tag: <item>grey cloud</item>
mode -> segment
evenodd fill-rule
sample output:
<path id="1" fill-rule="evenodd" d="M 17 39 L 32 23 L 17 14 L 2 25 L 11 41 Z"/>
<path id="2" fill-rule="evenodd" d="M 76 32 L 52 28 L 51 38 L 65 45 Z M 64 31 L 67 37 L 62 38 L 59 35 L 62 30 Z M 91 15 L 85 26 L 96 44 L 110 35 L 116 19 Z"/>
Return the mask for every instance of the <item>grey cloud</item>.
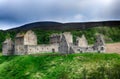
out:
<path id="1" fill-rule="evenodd" d="M 119 0 L 0 0 L 5 2 L 0 3 L 0 21 L 4 22 L 4 23 L 21 24 L 27 23 L 30 22 L 50 20 L 53 21 L 65 22 L 78 21 L 78 22 L 83 21 L 90 21 L 105 20 L 116 19 L 120 19 L 119 13 L 120 15 L 119 3 L 118 5 Z"/>
<path id="2" fill-rule="evenodd" d="M 111 17 L 112 15 L 114 19 L 120 19 L 120 0 L 115 0 L 113 5 L 112 8 L 113 6 L 111 13 Z"/>

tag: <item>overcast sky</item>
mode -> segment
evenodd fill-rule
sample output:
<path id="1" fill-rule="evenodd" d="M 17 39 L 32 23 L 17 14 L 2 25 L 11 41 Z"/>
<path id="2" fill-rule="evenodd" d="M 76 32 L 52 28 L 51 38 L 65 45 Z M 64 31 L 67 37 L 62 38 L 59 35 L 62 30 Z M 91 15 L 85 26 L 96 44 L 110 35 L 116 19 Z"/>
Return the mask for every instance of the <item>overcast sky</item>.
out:
<path id="1" fill-rule="evenodd" d="M 97 21 L 115 20 L 120 20 L 120 0 L 0 0 L 0 29 L 7 29 L 20 26 L 20 25 L 24 25 L 24 24 L 33 22 L 42 21 L 50 21 L 65 22 L 80 22 Z"/>

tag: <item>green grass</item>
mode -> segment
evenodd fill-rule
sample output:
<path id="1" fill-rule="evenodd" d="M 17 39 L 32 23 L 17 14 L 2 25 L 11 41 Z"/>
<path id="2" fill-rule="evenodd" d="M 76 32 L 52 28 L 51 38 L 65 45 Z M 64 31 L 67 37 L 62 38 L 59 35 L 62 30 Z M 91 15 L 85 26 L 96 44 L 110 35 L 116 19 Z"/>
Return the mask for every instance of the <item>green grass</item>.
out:
<path id="1" fill-rule="evenodd" d="M 85 53 L 87 54 L 71 54 L 67 55 L 53 54 L 32 55 L 20 56 L 0 56 L 0 79 L 120 79 L 120 55 L 118 54 L 91 54 Z"/>
<path id="2" fill-rule="evenodd" d="M 0 56 L 2 56 L 2 53 L 0 51 Z"/>

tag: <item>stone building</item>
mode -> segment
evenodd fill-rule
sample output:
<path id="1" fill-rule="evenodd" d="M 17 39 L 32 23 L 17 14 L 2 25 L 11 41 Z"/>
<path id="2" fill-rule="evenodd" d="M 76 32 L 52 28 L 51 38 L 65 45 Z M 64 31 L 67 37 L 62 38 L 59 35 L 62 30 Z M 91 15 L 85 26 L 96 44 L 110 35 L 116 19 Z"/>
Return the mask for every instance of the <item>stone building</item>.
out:
<path id="1" fill-rule="evenodd" d="M 21 55 L 30 54 L 41 53 L 54 52 L 58 52 L 59 44 L 57 43 L 61 41 L 54 40 L 56 41 L 51 43 L 50 41 L 50 44 L 46 44 L 48 45 L 44 44 L 38 45 L 37 42 L 37 38 L 36 34 L 32 31 L 30 31 L 32 30 L 28 31 L 25 33 L 18 33 L 15 38 L 15 42 L 11 42 L 13 41 L 10 39 L 6 39 L 4 43 L 3 41 L 3 52 L 2 50 L 3 55 Z"/>
<path id="2" fill-rule="evenodd" d="M 27 50 L 28 52 L 27 47 L 30 45 L 37 45 L 37 38 L 36 34 L 32 31 L 30 31 L 32 30 L 28 31 L 25 33 L 18 33 L 15 38 L 15 49 L 14 54 L 18 55 L 21 54 L 19 55 L 23 54 L 27 54 Z"/>
<path id="3" fill-rule="evenodd" d="M 50 44 L 42 44 L 38 45 L 37 42 L 37 38 L 36 34 L 32 31 L 31 30 L 24 33 L 18 33 L 15 38 L 15 42 L 14 42 L 10 39 L 6 39 L 4 43 L 3 41 L 3 52 L 2 50 L 3 55 L 18 55 L 33 54 L 42 53 L 53 52 L 57 52 L 66 54 L 73 53 L 77 53 L 94 52 L 105 52 L 105 43 L 103 38 L 102 35 L 98 35 L 96 38 L 95 44 L 91 46 L 89 46 L 87 40 L 83 34 L 82 37 L 77 37 L 76 41 L 77 42 L 73 43 L 73 37 L 71 33 L 69 32 L 65 32 L 61 34 L 52 34 L 50 37 Z"/>
<path id="4" fill-rule="evenodd" d="M 9 39 L 6 39 L 3 43 L 2 51 L 3 55 L 13 55 L 14 51 L 14 44 L 12 40 L 10 39 L 12 38 L 7 38 Z"/>
<path id="5" fill-rule="evenodd" d="M 62 53 L 78 53 L 93 52 L 105 52 L 105 43 L 103 38 L 102 35 L 97 35 L 96 38 L 95 44 L 91 46 L 89 46 L 86 39 L 84 35 L 82 35 L 81 39 L 79 36 L 76 40 L 76 43 L 74 44 L 72 39 L 73 39 L 71 34 L 69 32 L 69 36 L 71 37 L 67 37 L 63 32 L 61 40 L 59 47 L 59 52 Z"/>
<path id="6" fill-rule="evenodd" d="M 15 45 L 37 45 L 37 37 L 35 33 L 31 30 L 30 30 L 25 33 L 18 33 L 15 38 Z"/>

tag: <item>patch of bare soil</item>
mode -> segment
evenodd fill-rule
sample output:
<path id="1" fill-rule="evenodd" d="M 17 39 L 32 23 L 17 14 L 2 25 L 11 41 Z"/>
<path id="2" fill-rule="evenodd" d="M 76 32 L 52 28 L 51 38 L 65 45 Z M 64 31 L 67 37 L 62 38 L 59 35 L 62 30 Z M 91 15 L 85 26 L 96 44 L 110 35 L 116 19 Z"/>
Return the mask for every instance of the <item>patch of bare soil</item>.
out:
<path id="1" fill-rule="evenodd" d="M 119 53 L 120 55 L 120 43 L 112 43 L 110 44 L 106 44 L 106 52 L 111 53 Z"/>

